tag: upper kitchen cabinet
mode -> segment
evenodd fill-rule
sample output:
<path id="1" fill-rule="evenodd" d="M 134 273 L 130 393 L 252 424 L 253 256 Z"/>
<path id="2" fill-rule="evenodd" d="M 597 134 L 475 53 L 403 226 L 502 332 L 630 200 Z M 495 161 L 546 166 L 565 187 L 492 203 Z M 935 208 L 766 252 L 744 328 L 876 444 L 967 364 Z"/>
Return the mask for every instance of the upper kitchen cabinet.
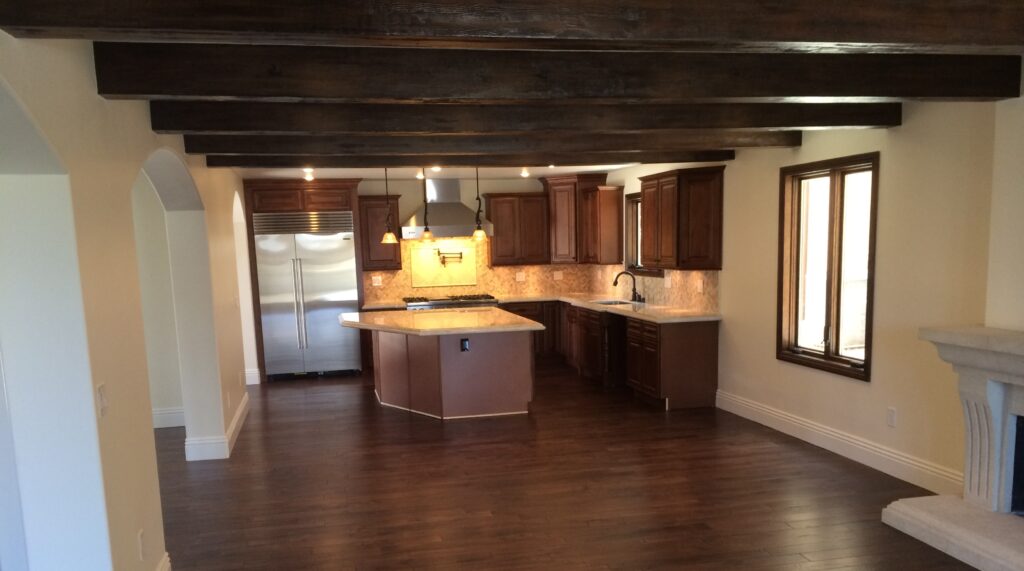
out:
<path id="1" fill-rule="evenodd" d="M 360 246 L 364 270 L 400 270 L 402 266 L 400 243 L 396 244 L 381 244 L 381 238 L 385 231 L 388 214 L 390 213 L 392 230 L 397 235 L 401 234 L 399 218 L 399 196 L 359 196 L 359 218 Z"/>
<path id="2" fill-rule="evenodd" d="M 536 193 L 503 193 L 484 195 L 488 218 L 493 226 L 493 235 L 490 241 L 490 266 L 538 264 L 546 264 L 550 262 L 548 231 L 548 198 L 546 194 Z"/>
<path id="3" fill-rule="evenodd" d="M 643 265 L 651 268 L 700 270 L 721 270 L 722 264 L 723 166 L 701 168 L 677 170 L 641 177 L 641 260 Z"/>
<path id="4" fill-rule="evenodd" d="M 285 179 L 246 179 L 244 185 L 248 207 L 254 213 L 287 212 L 312 212 L 351 211 L 353 202 L 352 198 L 361 179 L 320 179 L 312 181 Z"/>
<path id="5" fill-rule="evenodd" d="M 602 173 L 544 177 L 540 179 L 548 195 L 550 216 L 550 247 L 552 263 L 596 263 L 605 264 L 622 263 L 622 188 L 604 186 L 607 175 Z"/>

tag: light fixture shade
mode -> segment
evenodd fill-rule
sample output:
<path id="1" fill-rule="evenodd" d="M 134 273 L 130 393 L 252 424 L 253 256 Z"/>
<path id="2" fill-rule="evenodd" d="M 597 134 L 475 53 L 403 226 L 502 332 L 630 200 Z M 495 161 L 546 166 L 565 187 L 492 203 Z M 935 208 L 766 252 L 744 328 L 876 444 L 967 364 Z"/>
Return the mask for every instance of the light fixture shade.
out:
<path id="1" fill-rule="evenodd" d="M 397 238 L 394 232 L 387 230 L 384 234 L 381 240 L 381 244 L 397 244 L 398 242 Z"/>
<path id="2" fill-rule="evenodd" d="M 472 238 L 476 241 L 483 241 L 487 238 L 486 233 L 482 228 L 478 228 L 472 233 Z"/>
<path id="3" fill-rule="evenodd" d="M 421 238 L 422 242 L 432 242 L 434 238 L 432 231 L 431 232 L 428 226 L 424 231 Z"/>

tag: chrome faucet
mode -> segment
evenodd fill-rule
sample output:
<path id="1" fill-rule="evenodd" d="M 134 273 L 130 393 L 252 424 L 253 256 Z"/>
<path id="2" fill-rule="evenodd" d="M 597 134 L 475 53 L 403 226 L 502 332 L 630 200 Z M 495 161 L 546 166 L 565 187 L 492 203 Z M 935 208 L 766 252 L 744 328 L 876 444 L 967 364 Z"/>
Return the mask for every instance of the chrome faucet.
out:
<path id="1" fill-rule="evenodd" d="M 620 277 L 627 274 L 632 280 L 631 302 L 644 303 L 645 301 L 644 297 L 639 294 L 636 288 L 636 276 L 628 271 L 622 271 L 616 275 L 613 281 L 613 286 L 617 286 Z"/>

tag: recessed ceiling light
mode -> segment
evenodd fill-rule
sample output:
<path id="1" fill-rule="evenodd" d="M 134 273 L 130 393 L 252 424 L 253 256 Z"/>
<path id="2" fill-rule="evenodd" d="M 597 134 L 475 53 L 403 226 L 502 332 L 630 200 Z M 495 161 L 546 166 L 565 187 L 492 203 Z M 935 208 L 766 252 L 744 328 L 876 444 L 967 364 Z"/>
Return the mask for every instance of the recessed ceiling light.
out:
<path id="1" fill-rule="evenodd" d="M 530 177 L 530 173 L 527 167 L 523 167 L 522 171 L 520 172 L 520 176 L 524 178 Z"/>
<path id="2" fill-rule="evenodd" d="M 556 167 L 555 166 L 554 164 L 550 164 L 549 163 L 548 168 L 552 169 Z"/>
<path id="3" fill-rule="evenodd" d="M 431 167 L 431 170 L 434 172 L 439 172 L 443 169 L 442 168 L 441 166 L 434 165 L 436 166 Z"/>
<path id="4" fill-rule="evenodd" d="M 425 177 L 424 171 L 421 167 L 417 172 L 415 178 L 419 180 L 423 180 Z"/>
<path id="5" fill-rule="evenodd" d="M 302 169 L 304 174 L 303 178 L 307 181 L 313 181 L 315 177 L 314 174 L 314 169 L 310 167 L 306 167 Z"/>

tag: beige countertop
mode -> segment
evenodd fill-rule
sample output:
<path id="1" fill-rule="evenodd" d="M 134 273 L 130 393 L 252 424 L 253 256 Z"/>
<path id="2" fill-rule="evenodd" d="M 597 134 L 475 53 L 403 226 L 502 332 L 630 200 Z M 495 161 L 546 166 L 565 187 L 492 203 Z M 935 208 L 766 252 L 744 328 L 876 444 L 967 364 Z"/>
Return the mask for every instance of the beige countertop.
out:
<path id="1" fill-rule="evenodd" d="M 422 336 L 474 333 L 491 333 L 544 330 L 544 325 L 494 307 L 478 307 L 474 308 L 401 311 L 375 311 L 355 313 L 346 313 L 339 316 L 339 322 L 346 327 Z"/>
<path id="2" fill-rule="evenodd" d="M 568 293 L 566 294 L 555 294 L 524 296 L 507 296 L 498 298 L 499 303 L 559 301 L 594 311 L 605 312 L 659 324 L 692 322 L 697 321 L 721 321 L 721 314 L 688 310 L 676 307 L 647 304 L 637 304 L 605 305 L 594 302 L 598 301 L 619 299 L 616 293 Z M 363 305 L 365 311 L 387 309 L 404 309 L 405 304 L 400 301 L 384 301 Z"/>

